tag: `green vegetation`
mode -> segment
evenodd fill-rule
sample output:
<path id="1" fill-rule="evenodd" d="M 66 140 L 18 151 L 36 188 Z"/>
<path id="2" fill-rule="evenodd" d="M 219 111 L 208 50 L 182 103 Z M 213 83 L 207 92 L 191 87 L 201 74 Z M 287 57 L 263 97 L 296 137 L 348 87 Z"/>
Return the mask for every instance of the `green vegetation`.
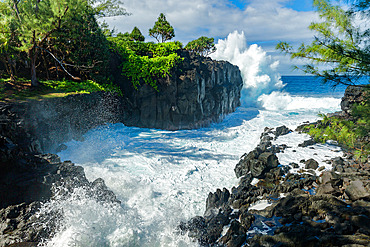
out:
<path id="1" fill-rule="evenodd" d="M 95 82 L 90 80 L 79 82 L 72 81 L 68 80 L 56 81 L 58 80 L 52 80 L 40 81 L 40 85 L 36 88 L 30 87 L 31 81 L 23 78 L 18 78 L 16 86 L 10 78 L 5 79 L 0 79 L 0 101 L 7 100 L 14 100 L 37 99 L 59 97 L 63 97 L 72 94 L 79 94 L 96 92 L 101 91 L 106 91 L 118 93 L 119 95 L 123 95 L 119 87 L 110 83 L 108 84 L 99 84 Z"/>
<path id="2" fill-rule="evenodd" d="M 165 15 L 162 12 L 155 23 L 153 28 L 149 29 L 149 36 L 153 37 L 154 38 L 159 42 L 163 42 L 162 43 L 175 37 L 174 29 L 166 19 Z"/>
<path id="3" fill-rule="evenodd" d="M 321 23 L 313 23 L 308 27 L 316 33 L 314 41 L 310 45 L 303 44 L 295 51 L 292 46 L 285 42 L 281 42 L 275 47 L 285 53 L 290 55 L 292 59 L 297 58 L 301 58 L 309 62 L 301 68 L 295 67 L 297 69 L 301 69 L 303 72 L 322 77 L 324 83 L 329 83 L 334 87 L 339 84 L 361 86 L 358 81 L 361 77 L 370 75 L 370 48 L 369 44 L 370 30 L 368 26 L 364 29 L 360 25 L 369 21 L 369 14 L 359 14 L 370 7 L 370 3 L 368 0 L 360 1 L 359 6 L 355 5 L 348 11 L 343 10 L 341 7 L 332 5 L 326 0 L 314 0 L 314 5 L 317 9 L 317 11 L 323 20 Z M 316 65 L 326 65 L 323 69 Z M 359 11 L 358 7 L 362 8 Z"/>
<path id="4" fill-rule="evenodd" d="M 347 11 L 338 6 L 331 5 L 328 0 L 314 0 L 314 5 L 323 21 L 320 23 L 313 23 L 308 27 L 317 33 L 313 42 L 309 45 L 303 44 L 295 51 L 291 45 L 285 42 L 281 42 L 275 47 L 285 53 L 290 55 L 292 59 L 299 58 L 304 59 L 309 62 L 301 68 L 294 67 L 301 70 L 306 73 L 318 76 L 322 78 L 324 83 L 329 83 L 334 87 L 340 84 L 362 87 L 368 87 L 368 85 L 359 84 L 359 80 L 370 75 L 370 47 L 368 42 L 370 35 L 370 29 L 365 29 L 358 26 L 361 21 L 368 21 L 369 17 L 368 11 L 370 4 L 368 0 L 353 1 L 352 7 Z M 351 151 L 353 151 L 359 160 L 365 161 L 370 153 L 369 132 L 370 134 L 370 100 L 368 97 L 360 104 L 352 106 L 351 112 L 351 116 L 346 118 L 338 117 L 329 117 L 322 115 L 323 119 L 315 125 L 309 125 L 305 127 L 305 131 L 312 136 L 316 141 L 325 142 L 328 140 L 334 140 Z M 317 65 L 325 65 L 322 69 Z M 370 95 L 368 90 L 366 96 Z"/>
<path id="5" fill-rule="evenodd" d="M 154 25 L 149 31 L 149 35 L 161 42 L 157 44 L 152 42 L 144 43 L 145 38 L 138 27 L 134 27 L 131 33 L 118 33 L 115 38 L 113 33 L 104 22 L 99 25 L 97 18 L 118 15 L 129 15 L 126 11 L 120 7 L 121 2 L 117 0 L 29 0 L 25 1 L 15 0 L 5 0 L 0 2 L 0 78 L 10 78 L 11 83 L 0 81 L 1 90 L 19 92 L 30 85 L 35 88 L 42 88 L 41 91 L 52 89 L 63 93 L 78 92 L 92 92 L 98 90 L 111 90 L 111 84 L 105 84 L 113 79 L 108 66 L 113 53 L 120 55 L 123 61 L 122 66 L 122 74 L 131 80 L 135 89 L 143 82 L 158 90 L 157 79 L 169 76 L 172 69 L 182 61 L 177 51 L 183 46 L 180 42 L 166 42 L 175 37 L 174 29 L 166 19 L 165 15 L 161 13 Z"/>
<path id="6" fill-rule="evenodd" d="M 38 78 L 53 79 L 71 78 L 75 80 L 82 80 L 91 79 L 103 81 L 107 78 L 107 67 L 109 56 L 108 43 L 97 21 L 98 17 L 126 14 L 125 10 L 119 7 L 120 1 L 114 0 L 105 0 L 101 1 L 93 0 L 86 1 L 82 0 L 31 0 L 25 1 L 5 0 L 0 2 L 0 38 L 1 42 L 0 51 L 0 59 L 6 74 L 14 80 L 18 77 L 30 77 L 32 86 L 39 86 Z M 30 72 L 24 72 L 30 68 Z"/>
<path id="7" fill-rule="evenodd" d="M 370 101 L 353 107 L 353 113 L 354 117 L 352 120 L 335 117 L 328 117 L 322 114 L 323 120 L 319 121 L 317 125 L 309 125 L 305 127 L 305 131 L 315 139 L 315 141 L 324 143 L 329 140 L 335 140 L 342 146 L 350 150 L 353 150 L 356 157 L 361 161 L 365 161 L 370 154 L 370 145 L 369 141 L 370 125 Z"/>
<path id="8" fill-rule="evenodd" d="M 185 49 L 193 52 L 199 55 L 206 56 L 216 51 L 216 48 L 214 42 L 214 38 L 210 38 L 203 36 L 199 38 L 188 43 L 185 47 Z"/>
<path id="9" fill-rule="evenodd" d="M 130 78 L 135 88 L 143 82 L 151 86 L 155 89 L 158 90 L 156 79 L 159 78 L 163 78 L 170 75 L 170 70 L 180 63 L 183 59 L 175 52 L 182 48 L 182 44 L 178 42 L 159 43 L 159 44 L 129 41 L 128 41 L 118 36 L 110 39 L 115 50 L 120 54 L 123 59 L 122 70 L 123 75 Z"/>

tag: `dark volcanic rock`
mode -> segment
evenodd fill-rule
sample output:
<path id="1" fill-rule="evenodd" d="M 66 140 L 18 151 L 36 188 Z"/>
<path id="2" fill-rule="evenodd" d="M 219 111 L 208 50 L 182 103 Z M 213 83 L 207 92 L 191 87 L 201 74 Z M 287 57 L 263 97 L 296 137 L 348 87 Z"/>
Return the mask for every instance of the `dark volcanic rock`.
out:
<path id="1" fill-rule="evenodd" d="M 341 101 L 341 108 L 344 113 L 348 115 L 350 115 L 352 106 L 355 104 L 361 103 L 363 101 L 366 94 L 366 92 L 365 88 L 350 86 L 348 86 L 345 91 L 345 93 Z"/>
<path id="2" fill-rule="evenodd" d="M 274 133 L 275 135 L 275 139 L 280 136 L 283 135 L 285 135 L 292 132 L 292 130 L 288 128 L 284 125 L 283 126 L 277 127 Z"/>
<path id="3" fill-rule="evenodd" d="M 207 214 L 207 211 L 211 209 L 217 208 L 217 209 L 227 203 L 230 196 L 230 194 L 229 192 L 225 187 L 222 192 L 219 188 L 215 193 L 212 193 L 210 192 L 207 198 L 206 205 L 206 213 L 204 214 Z"/>
<path id="4" fill-rule="evenodd" d="M 238 178 L 245 175 L 250 171 L 252 175 L 252 177 L 259 178 L 265 175 L 263 173 L 269 170 L 278 166 L 278 160 L 275 154 L 274 154 L 270 152 L 261 152 L 261 149 L 257 148 L 246 155 L 243 155 L 241 159 L 234 169 L 235 173 Z"/>
<path id="5" fill-rule="evenodd" d="M 310 159 L 304 162 L 305 164 L 305 168 L 308 169 L 312 169 L 316 170 L 317 169 L 319 165 L 317 161 L 313 159 Z"/>
<path id="6" fill-rule="evenodd" d="M 137 91 L 132 87 L 131 82 L 122 81 L 122 86 L 130 104 L 130 118 L 124 121 L 126 125 L 130 125 L 149 128 L 169 129 L 170 130 L 198 128 L 223 119 L 225 115 L 235 111 L 236 107 L 240 106 L 240 93 L 243 84 L 240 72 L 238 67 L 224 61 L 214 61 L 210 58 L 198 56 L 187 51 L 179 51 L 180 56 L 185 60 L 175 69 L 171 70 L 171 75 L 166 78 L 158 80 L 158 92 L 143 82 Z"/>
<path id="7" fill-rule="evenodd" d="M 113 123 L 122 122 L 128 118 L 126 112 L 127 108 L 122 98 L 115 94 L 104 92 L 96 92 L 98 93 L 71 95 L 66 97 L 49 99 L 38 101 L 31 101 L 7 104 L 8 103 L 0 103 L 0 111 L 2 111 L 2 118 L 6 118 L 4 125 L 11 125 L 19 131 L 14 131 L 9 137 L 16 143 L 22 145 L 25 141 L 30 142 L 31 151 L 36 152 L 62 151 L 65 147 L 61 143 L 80 138 L 86 132 L 91 129 L 107 123 Z M 20 134 L 19 126 L 24 130 Z M 14 121 L 14 125 L 10 123 Z"/>
<path id="8" fill-rule="evenodd" d="M 238 221 L 234 220 L 231 223 L 229 228 L 227 232 L 220 240 L 220 242 L 228 247 L 236 247 L 240 246 L 245 242 L 246 238 L 246 231 L 247 231 Z"/>
<path id="9" fill-rule="evenodd" d="M 297 146 L 301 147 L 307 147 L 315 144 L 315 141 L 312 139 L 308 139 L 310 140 L 306 140 L 302 143 Z"/>
<path id="10" fill-rule="evenodd" d="M 38 119 L 31 128 L 25 121 L 29 116 L 20 115 L 22 107 L 0 103 L 0 146 L 0 228 L 0 246 L 5 246 L 13 243 L 17 246 L 35 246 L 43 239 L 50 238 L 58 227 L 58 223 L 63 217 L 61 212 L 52 212 L 44 215 L 36 214 L 40 208 L 42 202 L 46 202 L 58 195 L 58 197 L 66 196 L 76 188 L 83 187 L 89 197 L 99 201 L 110 203 L 120 203 L 106 185 L 102 179 L 98 179 L 92 183 L 86 179 L 83 168 L 75 165 L 69 161 L 61 162 L 59 157 L 54 154 L 42 154 L 38 152 L 43 146 L 33 134 L 34 127 L 40 127 L 44 120 Z M 70 122 L 63 126 L 71 126 Z M 45 127 L 45 132 L 49 131 L 48 127 Z M 65 130 L 61 129 L 61 136 Z M 46 140 L 43 144 L 49 143 Z"/>
<path id="11" fill-rule="evenodd" d="M 357 181 L 352 181 L 347 187 L 345 190 L 345 192 L 351 200 L 356 201 L 360 199 L 365 199 L 370 200 L 370 195 L 369 191 L 365 188 L 363 182 L 359 180 L 355 180 Z"/>

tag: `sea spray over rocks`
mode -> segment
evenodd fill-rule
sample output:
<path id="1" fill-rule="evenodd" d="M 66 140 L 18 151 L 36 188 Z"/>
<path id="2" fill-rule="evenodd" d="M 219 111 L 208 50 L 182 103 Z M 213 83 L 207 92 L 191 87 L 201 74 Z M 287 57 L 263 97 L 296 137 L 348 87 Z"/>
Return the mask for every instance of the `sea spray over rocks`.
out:
<path id="1" fill-rule="evenodd" d="M 183 234 L 187 234 L 197 240 L 203 246 L 241 246 L 245 244 L 252 246 L 268 246 L 278 244 L 284 246 L 316 246 L 357 244 L 359 246 L 366 246 L 370 239 L 370 227 L 364 222 L 369 222 L 370 216 L 370 180 L 369 164 L 359 165 L 351 158 L 335 158 L 325 162 L 331 164 L 333 171 L 323 166 L 325 171 L 320 172 L 319 163 L 312 159 L 307 163 L 300 166 L 299 171 L 290 165 L 282 164 L 275 166 L 275 159 L 265 163 L 258 159 L 260 154 L 274 150 L 279 150 L 278 155 L 282 155 L 294 147 L 277 148 L 279 137 L 274 144 L 270 141 L 276 138 L 273 133 L 278 133 L 287 127 L 281 127 L 275 132 L 267 127 L 261 137 L 261 141 L 257 148 L 242 157 L 235 170 L 237 176 L 242 176 L 237 187 L 232 188 L 230 193 L 227 189 L 218 190 L 214 193 L 210 193 L 207 199 L 207 208 L 203 217 L 198 216 L 186 223 L 182 223 L 179 228 Z M 251 167 L 266 167 L 256 174 Z M 281 136 L 295 134 L 288 131 L 283 131 Z M 306 165 L 315 163 L 317 166 Z M 252 180 L 259 178 L 257 183 Z"/>
<path id="2" fill-rule="evenodd" d="M 255 44 L 247 46 L 246 38 L 243 32 L 239 33 L 235 31 L 229 34 L 225 40 L 219 40 L 216 45 L 217 51 L 209 56 L 213 59 L 227 61 L 239 67 L 243 80 L 244 85 L 243 86 L 241 100 L 243 105 L 248 106 L 255 104 L 258 97 L 264 93 L 268 94 L 276 90 L 280 89 L 284 86 L 278 73 L 277 74 L 278 61 L 274 61 L 270 55 L 269 57 L 262 48 Z"/>
<path id="3" fill-rule="evenodd" d="M 4 103 L 0 103 L 1 120 L 0 131 L 0 146 L 1 168 L 2 172 L 0 178 L 0 230 L 2 234 L 0 240 L 0 246 L 5 246 L 14 243 L 28 242 L 29 246 L 35 246 L 42 241 L 51 237 L 60 229 L 60 223 L 63 218 L 62 212 L 50 210 L 40 213 L 46 202 L 53 198 L 68 197 L 76 188 L 84 188 L 87 195 L 95 200 L 112 204 L 120 204 L 116 197 L 106 186 L 103 180 L 100 179 L 90 182 L 86 179 L 83 168 L 75 165 L 69 161 L 61 162 L 59 157 L 54 154 L 42 154 L 38 152 L 40 147 L 34 145 L 36 138 L 29 130 L 24 122 L 22 117 L 8 104 Z"/>

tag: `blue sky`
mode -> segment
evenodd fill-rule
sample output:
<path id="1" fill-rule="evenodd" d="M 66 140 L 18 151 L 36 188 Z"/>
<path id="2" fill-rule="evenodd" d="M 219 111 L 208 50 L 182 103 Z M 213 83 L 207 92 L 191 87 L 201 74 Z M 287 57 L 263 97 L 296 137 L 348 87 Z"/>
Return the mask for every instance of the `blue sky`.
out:
<path id="1" fill-rule="evenodd" d="M 193 0 L 189 1 L 185 0 L 124 0 L 124 7 L 133 15 L 127 16 L 106 18 L 106 21 L 119 32 L 130 32 L 136 26 L 140 29 L 146 38 L 146 42 L 154 40 L 148 36 L 148 31 L 153 25 L 160 13 L 164 13 L 171 24 L 175 29 L 175 40 L 181 41 L 184 45 L 188 42 L 201 36 L 213 37 L 217 40 L 226 38 L 228 34 L 234 31 L 244 32 L 248 44 L 255 43 L 259 45 L 270 55 L 280 62 L 279 72 L 283 75 L 292 74 L 291 70 L 292 62 L 274 49 L 276 45 L 279 41 L 286 41 L 297 45 L 303 42 L 310 42 L 315 35 L 307 27 L 313 21 L 317 21 L 318 17 L 312 6 L 312 0 Z M 294 60 L 294 65 L 298 62 Z"/>

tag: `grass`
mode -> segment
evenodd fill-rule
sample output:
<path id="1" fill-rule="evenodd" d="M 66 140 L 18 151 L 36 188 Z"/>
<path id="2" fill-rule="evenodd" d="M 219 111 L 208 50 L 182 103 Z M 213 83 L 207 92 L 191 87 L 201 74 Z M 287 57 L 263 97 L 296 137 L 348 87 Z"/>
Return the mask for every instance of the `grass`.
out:
<path id="1" fill-rule="evenodd" d="M 62 81 L 48 80 L 44 81 L 40 81 L 41 85 L 38 87 L 31 87 L 31 83 L 29 79 L 17 78 L 15 82 L 9 79 L 11 78 L 0 78 L 0 101 L 8 101 L 27 100 L 31 99 L 34 100 L 38 100 L 50 98 L 63 97 L 73 94 L 82 94 L 95 92 L 102 91 L 107 91 L 116 92 L 120 95 L 123 95 L 119 87 L 115 85 L 111 84 L 99 84 L 93 81 L 89 80 L 80 82 L 64 80 Z"/>

